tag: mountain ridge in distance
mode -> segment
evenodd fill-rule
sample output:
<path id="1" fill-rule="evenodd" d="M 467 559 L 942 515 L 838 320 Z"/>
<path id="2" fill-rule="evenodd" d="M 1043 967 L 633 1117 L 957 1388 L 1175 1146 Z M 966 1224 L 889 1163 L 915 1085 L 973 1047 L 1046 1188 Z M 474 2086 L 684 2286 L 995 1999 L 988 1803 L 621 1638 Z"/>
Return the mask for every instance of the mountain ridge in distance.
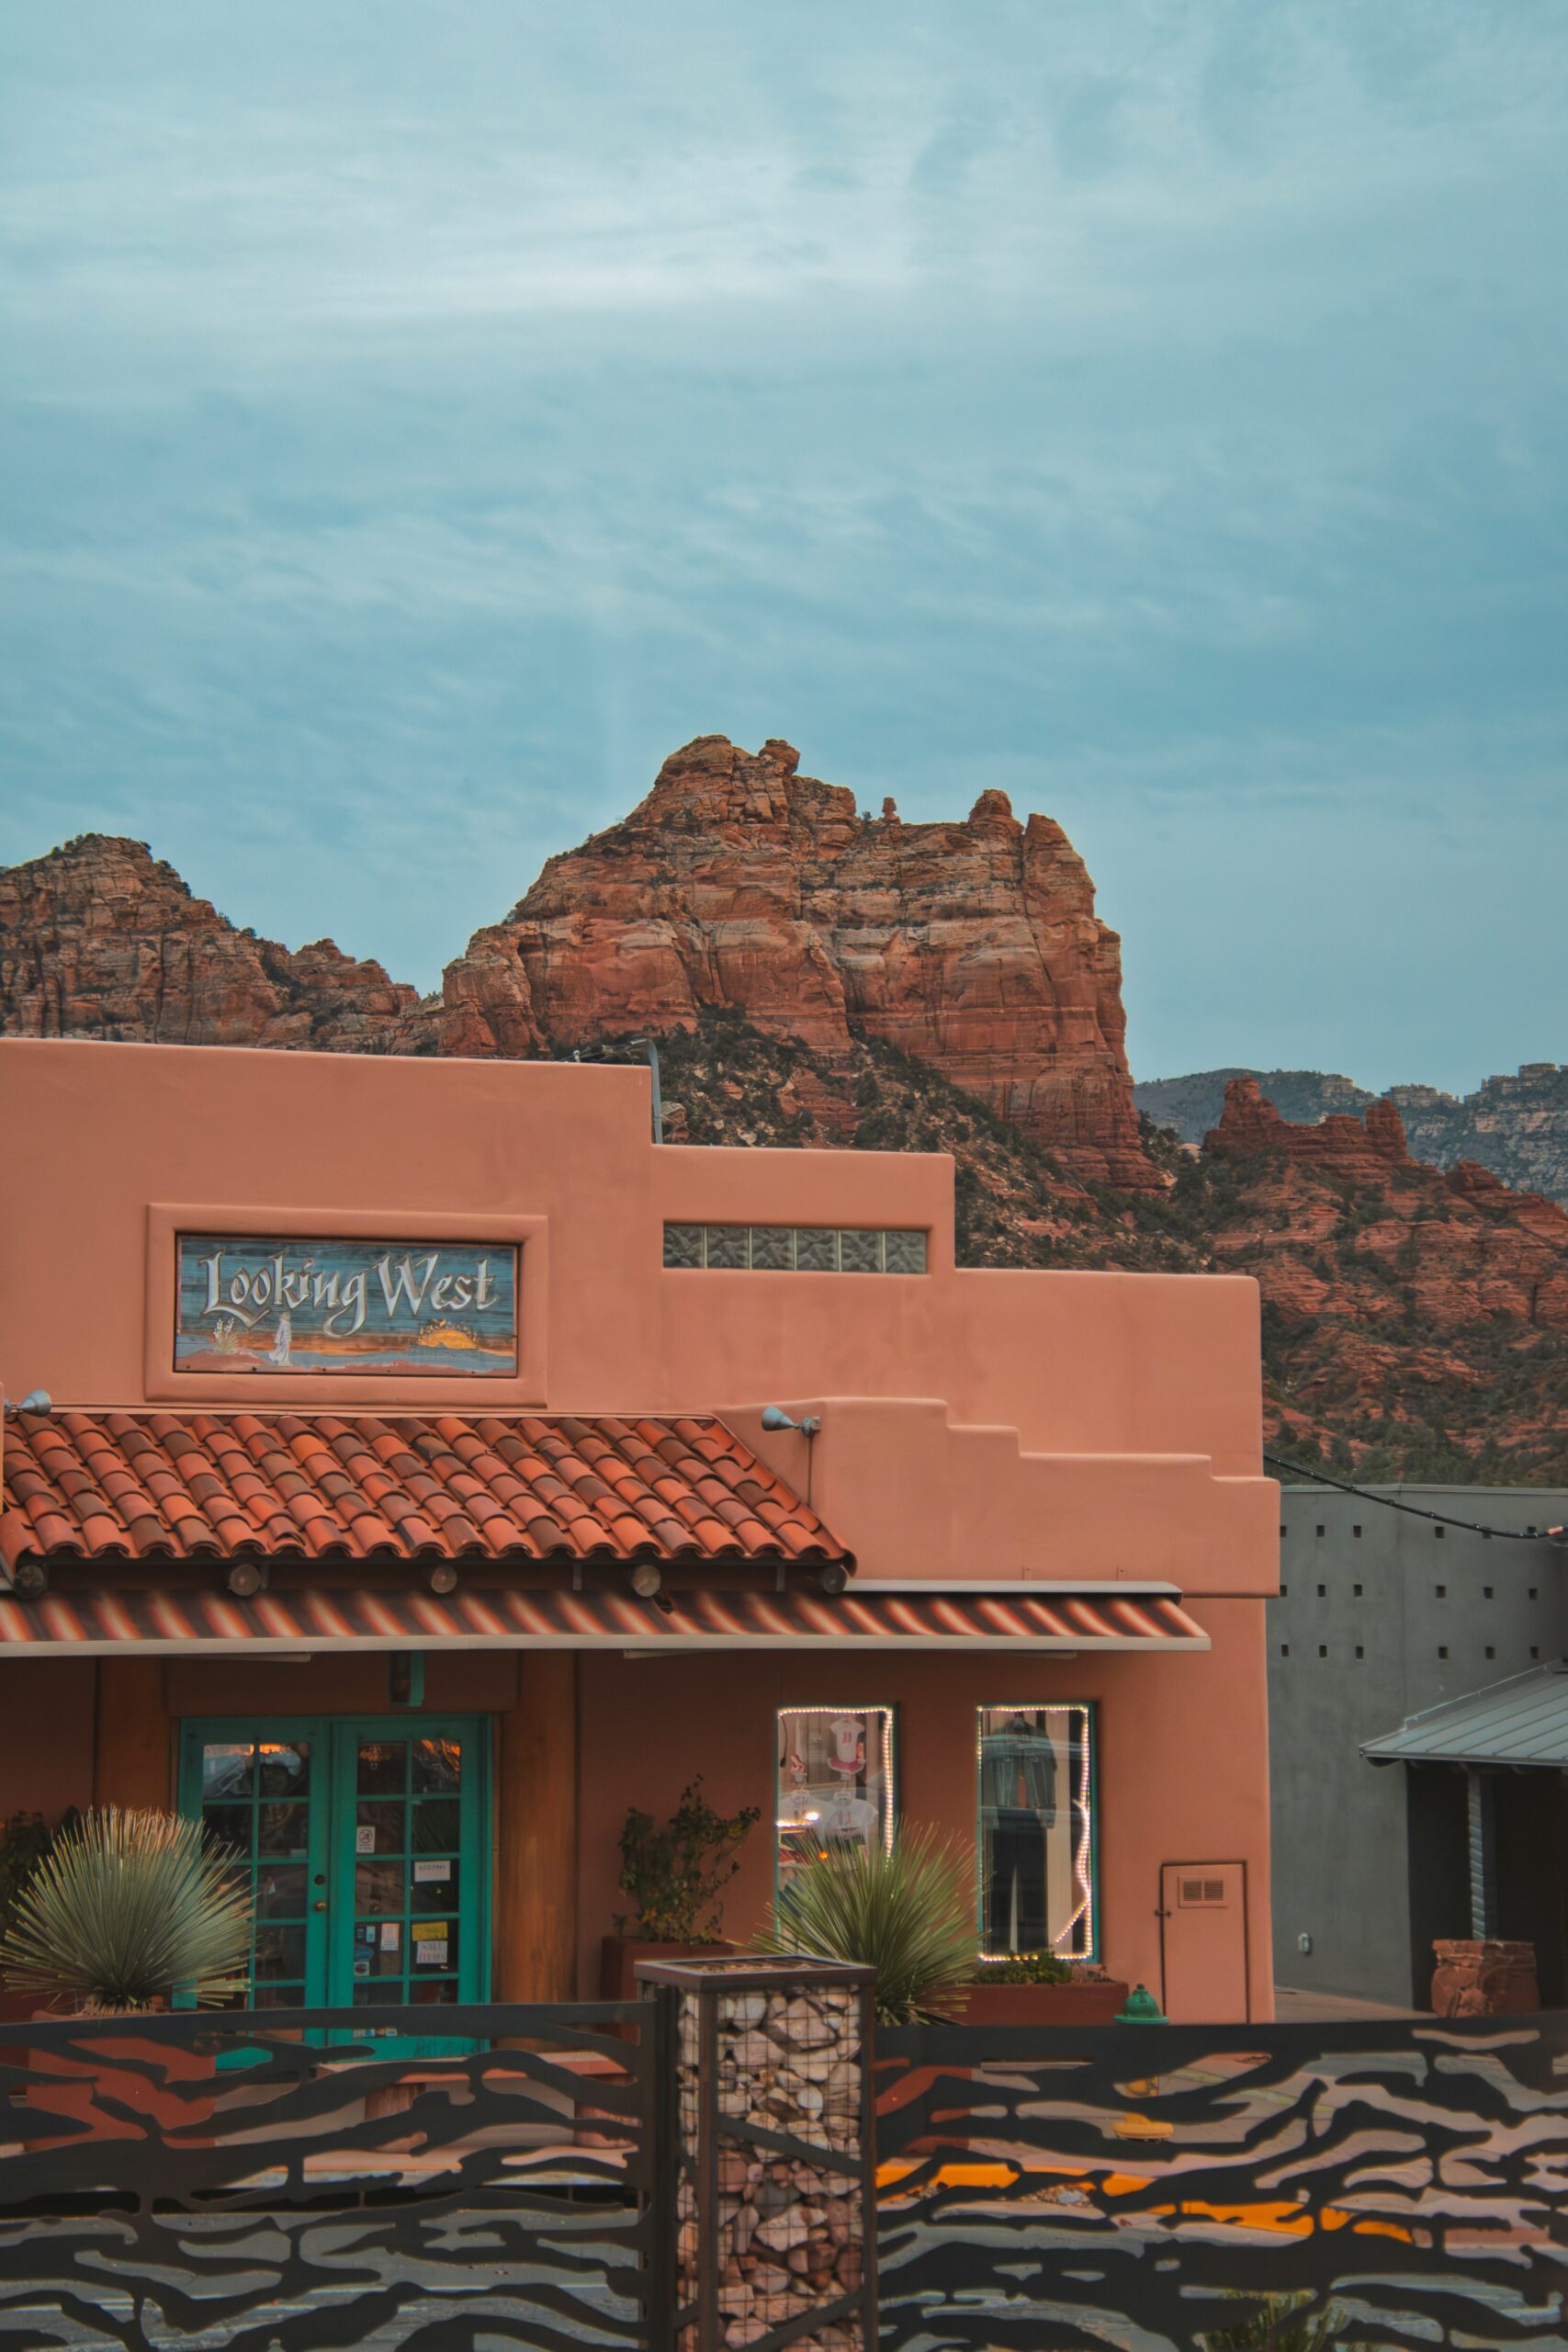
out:
<path id="1" fill-rule="evenodd" d="M 1264 1069 L 1237 1066 L 1134 1083 L 1134 1102 L 1140 1112 L 1189 1145 L 1199 1145 L 1223 1114 L 1226 1086 L 1235 1080 L 1252 1079 L 1286 1120 L 1310 1125 L 1338 1113 L 1364 1113 L 1378 1100 L 1388 1100 L 1399 1111 L 1412 1156 L 1441 1170 L 1469 1159 L 1489 1170 L 1515 1190 L 1540 1193 L 1568 1207 L 1568 1068 L 1551 1062 L 1523 1063 L 1515 1074 L 1495 1074 L 1469 1095 L 1457 1096 L 1423 1084 L 1397 1084 L 1380 1096 L 1342 1074 L 1303 1069 Z"/>

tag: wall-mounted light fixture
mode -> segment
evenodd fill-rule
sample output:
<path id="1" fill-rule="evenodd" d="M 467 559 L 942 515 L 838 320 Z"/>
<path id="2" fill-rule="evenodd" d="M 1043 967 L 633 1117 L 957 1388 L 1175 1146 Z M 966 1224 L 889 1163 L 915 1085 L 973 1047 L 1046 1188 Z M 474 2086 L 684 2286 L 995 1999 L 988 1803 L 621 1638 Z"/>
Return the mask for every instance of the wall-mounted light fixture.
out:
<path id="1" fill-rule="evenodd" d="M 457 1566 L 448 1561 L 440 1561 L 428 1570 L 427 1581 L 430 1591 L 439 1596 L 447 1596 L 457 1589 L 458 1578 Z"/>
<path id="2" fill-rule="evenodd" d="M 633 1592 L 646 1600 L 652 1600 L 660 1593 L 662 1583 L 662 1575 L 659 1566 L 651 1561 L 639 1561 L 632 1567 L 629 1579 Z"/>
<path id="3" fill-rule="evenodd" d="M 44 1416 L 52 1411 L 52 1399 L 48 1392 L 39 1387 L 18 1400 L 6 1399 L 4 1407 L 4 1419 L 12 1419 L 23 1416 Z"/>
<path id="4" fill-rule="evenodd" d="M 265 1580 L 265 1571 L 261 1565 L 252 1559 L 242 1559 L 231 1564 L 227 1571 L 225 1579 L 228 1590 L 236 1597 L 250 1598 L 262 1589 Z"/>
<path id="5" fill-rule="evenodd" d="M 39 1560 L 28 1560 L 19 1564 L 12 1573 L 10 1589 L 16 1597 L 27 1600 L 39 1599 L 49 1589 L 50 1575 L 47 1566 Z"/>
<path id="6" fill-rule="evenodd" d="M 819 1433 L 822 1426 L 820 1416 L 806 1416 L 797 1420 L 777 1406 L 766 1406 L 761 1412 L 761 1425 L 763 1430 L 772 1432 L 789 1430 L 796 1431 L 810 1439 Z"/>

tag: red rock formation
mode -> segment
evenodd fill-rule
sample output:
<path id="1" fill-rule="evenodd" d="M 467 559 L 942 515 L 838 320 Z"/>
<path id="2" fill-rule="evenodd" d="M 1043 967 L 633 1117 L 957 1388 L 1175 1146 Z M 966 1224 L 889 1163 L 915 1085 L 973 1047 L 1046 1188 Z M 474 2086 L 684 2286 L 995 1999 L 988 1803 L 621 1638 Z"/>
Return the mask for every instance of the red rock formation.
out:
<path id="1" fill-rule="evenodd" d="M 649 795 L 626 821 L 551 862 L 507 921 L 480 932 L 446 972 L 440 1012 L 417 1017 L 440 1051 L 469 1054 L 558 1052 L 603 1036 L 692 1028 L 700 1008 L 731 1006 L 762 1032 L 793 1038 L 829 1059 L 845 1056 L 856 1032 L 895 1046 L 938 1069 L 1090 1178 L 1142 1190 L 1161 1185 L 1140 1144 L 1124 1052 L 1118 939 L 1094 916 L 1092 884 L 1059 826 L 1038 815 L 1021 825 L 1002 792 L 984 792 L 965 821 L 922 824 L 859 815 L 851 792 L 797 775 L 798 753 L 776 740 L 752 758 L 722 737 L 701 738 L 667 760 Z"/>
<path id="2" fill-rule="evenodd" d="M 1248 1076 L 1228 1081 L 1221 1124 L 1204 1136 L 1203 1150 L 1220 1157 L 1247 1157 L 1259 1152 L 1282 1151 L 1296 1159 L 1348 1174 L 1381 1175 L 1390 1167 L 1412 1165 L 1399 1113 L 1391 1102 L 1382 1098 L 1370 1104 L 1364 1120 L 1349 1114 L 1333 1114 L 1310 1125 L 1287 1121 L 1262 1093 L 1258 1079 Z"/>
<path id="3" fill-rule="evenodd" d="M 323 940 L 296 953 L 233 928 L 140 842 L 89 834 L 28 864 L 0 870 L 0 1026 L 6 1035 L 380 1051 L 392 1049 L 398 1022 L 418 1003 L 414 989 L 392 983 L 378 963 L 355 961 Z"/>

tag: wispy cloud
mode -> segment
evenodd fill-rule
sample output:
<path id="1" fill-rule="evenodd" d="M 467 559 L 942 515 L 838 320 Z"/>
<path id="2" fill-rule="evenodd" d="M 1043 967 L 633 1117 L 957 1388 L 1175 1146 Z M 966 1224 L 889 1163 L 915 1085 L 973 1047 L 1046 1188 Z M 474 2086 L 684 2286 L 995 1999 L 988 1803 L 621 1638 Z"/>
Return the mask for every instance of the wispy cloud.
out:
<path id="1" fill-rule="evenodd" d="M 1286 1057 L 1468 1081 L 1495 1061 L 1568 1052 L 1541 1010 L 1568 997 L 1556 884 L 1562 851 L 1565 325 L 1554 229 L 1568 191 L 1568 32 L 1551 0 L 1068 0 L 801 7 L 769 20 L 695 0 L 647 11 L 477 0 L 454 17 L 406 0 L 280 1 L 218 17 L 201 0 L 85 1 L 0 29 L 5 432 L 12 458 L 0 575 L 13 656 L 0 697 L 0 854 L 24 855 L 90 824 L 148 835 L 236 917 L 294 939 L 328 930 L 422 982 L 558 848 L 630 805 L 662 752 L 696 730 L 790 734 L 817 771 L 935 815 L 995 780 L 1068 823 L 1127 937 L 1133 1052 L 1142 1069 Z M 1507 876 L 1507 924 L 1477 912 L 1476 877 Z"/>

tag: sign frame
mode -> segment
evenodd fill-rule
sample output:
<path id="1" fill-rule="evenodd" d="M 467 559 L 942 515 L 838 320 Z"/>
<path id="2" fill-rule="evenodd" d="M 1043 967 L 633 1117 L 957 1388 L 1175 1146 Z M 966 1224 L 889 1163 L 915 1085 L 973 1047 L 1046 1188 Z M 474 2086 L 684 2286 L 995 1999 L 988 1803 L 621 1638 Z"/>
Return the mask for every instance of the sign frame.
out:
<path id="1" fill-rule="evenodd" d="M 141 1391 L 146 1400 L 232 1405 L 250 1398 L 260 1410 L 296 1405 L 313 1409 L 352 1406 L 367 1411 L 469 1402 L 468 1409 L 512 1410 L 547 1404 L 548 1216 L 438 1213 L 416 1205 L 390 1211 L 344 1209 L 341 1204 L 285 1208 L 209 1201 L 150 1203 L 147 1206 Z M 479 1379 L 447 1366 L 369 1377 L 348 1363 L 341 1374 L 278 1365 L 264 1379 L 238 1370 L 186 1369 L 175 1362 L 180 1236 L 222 1236 L 237 1241 L 331 1241 L 408 1247 L 411 1235 L 427 1247 L 447 1243 L 515 1249 L 516 1369 Z"/>

